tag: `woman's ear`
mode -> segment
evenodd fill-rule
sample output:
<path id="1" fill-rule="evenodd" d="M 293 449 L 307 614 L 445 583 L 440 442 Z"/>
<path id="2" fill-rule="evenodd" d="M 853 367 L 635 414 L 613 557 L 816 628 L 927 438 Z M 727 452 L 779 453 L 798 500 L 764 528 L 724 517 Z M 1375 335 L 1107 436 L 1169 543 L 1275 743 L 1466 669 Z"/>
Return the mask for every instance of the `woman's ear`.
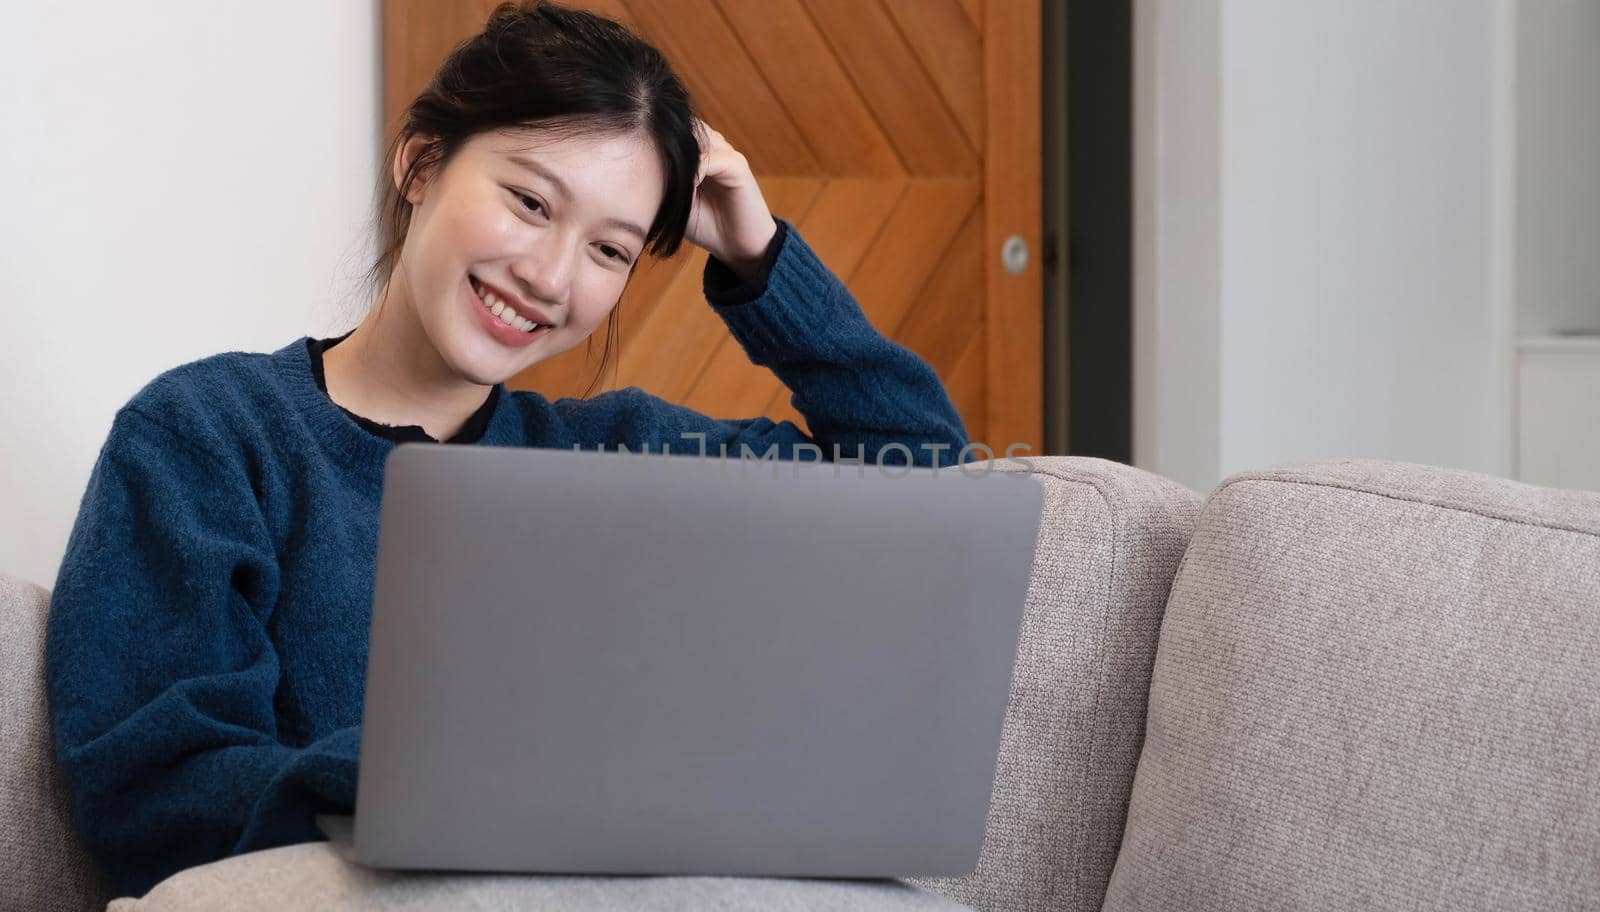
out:
<path id="1" fill-rule="evenodd" d="M 435 138 L 430 136 L 414 134 L 408 137 L 397 151 L 392 167 L 394 184 L 397 190 L 403 190 L 405 177 L 413 162 Z M 414 206 L 420 205 L 424 197 L 428 175 L 420 171 L 415 177 L 410 187 L 404 189 L 406 199 Z"/>

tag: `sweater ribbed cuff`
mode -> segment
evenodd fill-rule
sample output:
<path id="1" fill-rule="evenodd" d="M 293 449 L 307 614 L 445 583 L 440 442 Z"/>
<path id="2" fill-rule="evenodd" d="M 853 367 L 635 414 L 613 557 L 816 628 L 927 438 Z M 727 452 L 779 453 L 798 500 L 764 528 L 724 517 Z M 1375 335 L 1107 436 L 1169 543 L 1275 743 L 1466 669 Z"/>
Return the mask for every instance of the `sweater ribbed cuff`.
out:
<path id="1" fill-rule="evenodd" d="M 794 227 L 788 223 L 762 293 L 750 302 L 723 305 L 707 295 L 712 307 L 755 364 L 766 366 L 793 361 L 840 361 L 852 341 L 876 336 L 876 331 L 838 278 L 824 265 Z"/>
<path id="2" fill-rule="evenodd" d="M 777 228 L 763 255 L 755 273 L 747 279 L 742 280 L 730 268 L 715 257 L 708 258 L 702 277 L 702 286 L 706 299 L 716 305 L 732 306 L 747 303 L 760 297 L 765 291 L 773 268 L 789 231 L 789 224 L 781 219 L 776 219 Z"/>

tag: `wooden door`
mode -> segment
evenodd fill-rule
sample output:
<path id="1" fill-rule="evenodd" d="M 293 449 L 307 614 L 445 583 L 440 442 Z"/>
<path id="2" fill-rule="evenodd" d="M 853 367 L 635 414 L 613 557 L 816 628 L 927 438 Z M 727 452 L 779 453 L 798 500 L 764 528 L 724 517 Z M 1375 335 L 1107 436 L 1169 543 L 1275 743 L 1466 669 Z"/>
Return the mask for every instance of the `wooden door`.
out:
<path id="1" fill-rule="evenodd" d="M 746 155 L 775 214 L 792 222 L 830 268 L 845 281 L 878 331 L 916 352 L 940 374 L 973 439 L 1001 454 L 1014 442 L 1043 454 L 1039 0 L 573 0 L 569 3 L 619 20 L 663 51 L 685 82 L 702 117 Z M 769 371 L 752 365 L 700 294 L 704 251 L 689 246 L 668 261 L 641 261 L 612 319 L 620 324 L 602 389 L 636 386 L 714 417 L 789 419 L 805 428 L 786 388 Z M 384 74 L 386 139 L 397 129 L 399 115 L 455 44 L 479 30 L 495 0 L 384 0 Z M 604 326 L 584 345 L 523 372 L 507 384 L 556 397 L 581 394 L 596 376 L 607 330 Z M 1020 273 L 1003 266 L 1001 246 L 1016 235 L 1032 254 Z"/>

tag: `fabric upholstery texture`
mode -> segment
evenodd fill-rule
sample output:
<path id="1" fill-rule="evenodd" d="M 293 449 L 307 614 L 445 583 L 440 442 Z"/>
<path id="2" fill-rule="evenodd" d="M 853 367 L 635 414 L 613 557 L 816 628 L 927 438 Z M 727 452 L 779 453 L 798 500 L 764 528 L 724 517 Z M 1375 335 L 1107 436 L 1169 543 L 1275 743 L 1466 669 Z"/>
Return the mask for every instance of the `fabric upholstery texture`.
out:
<path id="1" fill-rule="evenodd" d="M 600 878 L 508 875 L 468 873 L 376 871 L 346 862 L 329 843 L 319 841 L 259 851 L 192 868 L 164 880 L 141 899 L 123 898 L 112 901 L 107 912 L 282 912 L 286 910 L 316 910 L 320 912 L 408 912 L 452 912 L 465 909 L 474 912 L 596 912 L 706 910 L 749 910 L 755 912 L 952 912 L 966 908 L 948 898 L 893 881 L 851 881 L 686 877 L 657 878 L 641 877 Z"/>
<path id="2" fill-rule="evenodd" d="M 29 582 L 0 573 L 0 909 L 36 912 L 72 912 L 103 907 L 108 897 L 75 834 L 64 784 L 55 766 L 43 679 L 43 643 L 49 604 L 49 591 Z"/>
<path id="3" fill-rule="evenodd" d="M 1109 910 L 1593 909 L 1600 895 L 1600 494 L 1545 489 L 1466 472 L 1412 465 L 1353 460 L 1234 475 L 1209 497 L 1172 589 L 1151 688 L 1148 727 L 1121 852 L 1104 907 Z"/>
<path id="4" fill-rule="evenodd" d="M 1178 483 L 1123 464 L 1087 457 L 1030 457 L 1033 473 L 1044 482 L 1045 499 L 983 849 L 977 870 L 966 878 L 916 880 L 982 910 L 1094 910 L 1100 907 L 1122 837 L 1123 821 L 1142 742 L 1147 693 L 1164 603 L 1199 510 L 1199 497 Z M 1026 471 L 1013 463 L 999 462 L 1007 470 Z"/>

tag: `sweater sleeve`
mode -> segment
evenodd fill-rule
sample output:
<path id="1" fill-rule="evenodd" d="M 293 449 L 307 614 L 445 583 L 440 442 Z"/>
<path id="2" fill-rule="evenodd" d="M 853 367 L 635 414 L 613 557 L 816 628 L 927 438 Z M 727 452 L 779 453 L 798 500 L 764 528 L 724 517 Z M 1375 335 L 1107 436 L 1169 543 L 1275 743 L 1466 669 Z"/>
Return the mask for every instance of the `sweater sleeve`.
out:
<path id="1" fill-rule="evenodd" d="M 791 224 L 782 221 L 771 250 L 754 279 L 741 282 L 726 266 L 711 258 L 704 271 L 703 288 L 707 301 L 754 364 L 771 369 L 792 393 L 791 403 L 806 418 L 810 436 L 792 421 L 775 422 L 765 417 L 716 419 L 632 387 L 595 398 L 594 403 L 606 399 L 620 417 L 610 430 L 611 442 L 633 447 L 666 447 L 673 451 L 736 458 L 746 456 L 825 461 L 861 459 L 871 464 L 955 465 L 969 442 L 960 417 L 936 373 L 921 357 L 877 332 L 845 285 L 824 265 Z M 582 423 L 581 400 L 563 399 L 556 404 Z"/>
<path id="2" fill-rule="evenodd" d="M 339 730 L 309 744 L 284 744 L 278 737 L 274 701 L 279 679 L 278 658 L 267 627 L 280 582 L 275 553 L 244 462 L 210 453 L 130 405 L 119 412 L 94 466 L 54 587 L 46 636 L 46 678 L 57 759 L 72 798 L 74 821 L 86 846 L 121 895 L 136 895 L 180 869 L 260 848 L 319 839 L 313 815 L 326 811 L 349 813 L 354 803 L 360 726 Z"/>

